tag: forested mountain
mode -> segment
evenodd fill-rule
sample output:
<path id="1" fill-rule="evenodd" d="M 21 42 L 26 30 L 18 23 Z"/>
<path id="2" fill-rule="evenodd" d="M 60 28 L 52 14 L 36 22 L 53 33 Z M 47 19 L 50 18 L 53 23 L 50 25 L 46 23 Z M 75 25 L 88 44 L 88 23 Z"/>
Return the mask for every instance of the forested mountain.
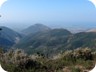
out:
<path id="1" fill-rule="evenodd" d="M 2 26 L 0 26 L 0 30 L 1 28 L 0 33 L 0 45 L 1 47 L 6 49 L 9 48 L 19 41 L 22 36 L 18 33 L 9 28 Z"/>
<path id="2" fill-rule="evenodd" d="M 30 35 L 29 33 L 28 35 L 23 37 L 22 39 L 21 36 L 22 38 L 21 34 L 18 33 L 6 27 L 0 27 L 2 30 L 0 32 L 0 46 L 6 49 L 8 49 L 12 47 L 21 49 L 26 50 L 24 51 L 30 54 L 34 54 L 33 53 L 39 52 L 43 53 L 47 55 L 48 54 L 52 55 L 62 52 L 66 50 L 72 50 L 77 48 L 86 47 L 90 48 L 95 49 L 96 45 L 96 32 L 82 32 L 74 34 L 73 34 L 69 31 L 65 29 L 50 29 L 49 27 L 39 24 L 35 24 L 37 25 L 31 26 L 33 27 L 32 30 L 36 29 L 35 28 L 37 29 L 42 27 L 43 29 L 40 31 L 38 30 L 35 32 L 34 33 L 30 31 Z M 45 31 L 43 27 L 47 27 L 45 29 Z"/>
<path id="3" fill-rule="evenodd" d="M 22 39 L 21 39 L 19 43 L 15 45 L 15 48 L 19 48 L 23 49 L 28 53 L 34 53 L 39 52 L 47 54 L 54 54 L 59 53 L 66 50 L 71 50 L 82 47 L 87 47 L 95 49 L 96 45 L 96 33 L 94 32 L 82 32 L 74 34 L 73 34 L 69 31 L 65 29 L 53 29 L 51 30 L 50 30 L 46 32 L 40 32 L 33 34 L 31 34 L 27 36 Z"/>

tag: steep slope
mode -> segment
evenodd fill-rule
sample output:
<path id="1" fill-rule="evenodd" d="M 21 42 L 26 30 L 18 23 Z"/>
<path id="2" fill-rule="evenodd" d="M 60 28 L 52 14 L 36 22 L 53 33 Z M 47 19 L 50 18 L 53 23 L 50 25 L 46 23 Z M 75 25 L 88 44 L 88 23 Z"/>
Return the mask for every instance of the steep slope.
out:
<path id="1" fill-rule="evenodd" d="M 20 34 L 14 31 L 13 30 L 3 26 L 0 26 L 0 28 L 3 30 L 0 30 L 0 46 L 7 49 L 8 48 L 9 48 L 20 40 L 21 36 Z"/>
<path id="2" fill-rule="evenodd" d="M 23 34 L 27 35 L 32 34 L 43 31 L 47 31 L 51 29 L 50 28 L 42 24 L 36 24 L 34 25 L 33 25 L 23 30 L 22 29 L 22 34 Z"/>
<path id="3" fill-rule="evenodd" d="M 72 34 L 68 31 L 64 29 L 55 29 L 45 32 L 39 32 L 33 35 L 34 34 L 31 34 L 22 39 L 21 40 L 15 47 L 18 48 L 24 49 L 27 53 L 31 53 L 40 52 L 46 54 L 54 54 L 59 53 L 66 50 L 71 50 L 82 47 L 88 47 L 94 49 L 95 49 L 96 45 L 96 33 L 94 32 L 82 32 L 74 34 Z"/>
<path id="4" fill-rule="evenodd" d="M 69 43 L 70 46 L 68 47 L 72 49 L 80 47 L 85 47 L 94 48 L 95 50 L 96 44 L 96 33 L 94 32 L 83 32 L 75 34 Z"/>
<path id="5" fill-rule="evenodd" d="M 68 31 L 64 29 L 54 29 L 46 32 L 39 32 L 33 35 L 34 34 L 29 35 L 22 39 L 21 40 L 15 47 L 17 48 L 21 48 L 25 50 L 26 52 L 31 53 L 37 52 L 40 51 L 38 52 L 50 53 L 52 51 L 56 52 L 60 50 L 58 48 L 62 47 L 62 45 L 66 44 L 69 36 L 73 35 Z"/>

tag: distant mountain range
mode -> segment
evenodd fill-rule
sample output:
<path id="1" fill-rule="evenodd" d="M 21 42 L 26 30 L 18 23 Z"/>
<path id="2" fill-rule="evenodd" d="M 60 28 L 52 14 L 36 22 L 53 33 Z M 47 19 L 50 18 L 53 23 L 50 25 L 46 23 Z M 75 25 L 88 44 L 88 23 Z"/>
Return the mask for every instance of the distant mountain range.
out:
<path id="1" fill-rule="evenodd" d="M 48 31 L 40 31 L 39 33 L 39 31 L 33 34 L 32 32 L 31 34 L 26 36 L 20 40 L 21 41 L 14 46 L 17 48 L 19 48 L 23 49 L 28 53 L 32 53 L 41 52 L 47 54 L 54 54 L 67 50 L 71 50 L 82 47 L 87 47 L 95 49 L 96 45 L 96 33 L 94 32 L 82 32 L 74 34 L 73 34 L 69 31 L 65 29 L 50 29 L 50 27 Z"/>
<path id="2" fill-rule="evenodd" d="M 19 41 L 22 36 L 18 33 L 9 28 L 1 26 L 0 27 L 1 31 L 0 29 L 0 47 L 2 47 L 6 49 L 10 48 L 11 47 L 16 43 Z"/>
<path id="3" fill-rule="evenodd" d="M 1 27 L 0 28 L 2 28 L 2 31 L 0 31 L 1 35 L 0 36 L 0 42 L 1 46 L 7 49 L 8 48 L 14 47 L 15 48 L 19 48 L 25 50 L 25 52 L 30 53 L 28 54 L 32 54 L 38 52 L 39 52 L 43 53 L 47 55 L 47 54 L 49 55 L 59 53 L 66 50 L 71 50 L 82 47 L 83 48 L 88 47 L 92 49 L 95 49 L 96 45 L 96 32 L 93 31 L 76 33 L 74 34 L 69 31 L 68 30 L 59 28 L 60 29 L 52 29 L 42 24 L 37 24 L 33 25 L 21 31 L 23 32 L 20 34 L 6 27 Z"/>

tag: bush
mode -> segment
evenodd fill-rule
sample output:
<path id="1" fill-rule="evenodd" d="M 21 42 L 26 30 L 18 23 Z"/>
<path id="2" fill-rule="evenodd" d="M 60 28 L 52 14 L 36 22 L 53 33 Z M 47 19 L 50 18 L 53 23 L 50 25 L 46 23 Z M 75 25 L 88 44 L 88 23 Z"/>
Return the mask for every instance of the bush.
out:
<path id="1" fill-rule="evenodd" d="M 51 58 L 48 58 L 46 57 L 42 54 L 38 53 L 35 55 L 27 55 L 23 50 L 19 49 L 13 50 L 14 49 L 7 51 L 9 52 L 5 52 L 5 54 L 2 49 L 0 49 L 0 53 L 1 57 L 0 56 L 0 61 L 4 69 L 8 71 L 9 72 L 63 72 L 63 69 L 67 67 L 68 67 L 68 70 L 69 68 L 71 72 L 82 72 L 80 71 L 84 69 L 87 70 L 85 69 L 89 70 L 93 68 L 94 66 L 94 61 L 96 61 L 96 52 L 92 52 L 90 49 L 86 48 L 82 49 L 84 48 L 79 48 L 79 49 L 68 51 L 63 52 L 65 53 L 59 54 L 59 57 L 55 59 Z M 75 66 L 79 66 L 78 65 L 82 67 L 82 68 L 77 67 Z"/>
<path id="2" fill-rule="evenodd" d="M 80 72 L 82 71 L 78 68 L 72 68 L 72 72 Z"/>

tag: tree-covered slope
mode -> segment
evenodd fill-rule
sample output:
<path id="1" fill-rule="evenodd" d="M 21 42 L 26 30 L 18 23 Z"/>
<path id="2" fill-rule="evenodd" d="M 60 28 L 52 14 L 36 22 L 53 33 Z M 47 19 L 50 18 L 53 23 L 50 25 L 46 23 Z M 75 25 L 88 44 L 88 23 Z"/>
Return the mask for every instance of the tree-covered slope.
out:
<path id="1" fill-rule="evenodd" d="M 66 50 L 71 50 L 82 47 L 87 47 L 95 49 L 96 45 L 96 33 L 94 32 L 82 32 L 74 34 L 70 33 L 68 30 L 62 29 L 52 29 L 54 30 L 50 30 L 46 32 L 40 32 L 33 34 L 31 34 L 27 36 L 22 39 L 21 39 L 19 43 L 15 45 L 15 48 L 19 48 L 24 49 L 27 53 L 31 53 L 40 52 L 47 54 L 54 54 L 59 53 Z"/>
<path id="2" fill-rule="evenodd" d="M 2 26 L 0 28 L 3 30 L 0 30 L 0 46 L 7 49 L 8 48 L 9 48 L 13 45 L 19 41 L 22 36 L 18 33 L 9 28 Z"/>

